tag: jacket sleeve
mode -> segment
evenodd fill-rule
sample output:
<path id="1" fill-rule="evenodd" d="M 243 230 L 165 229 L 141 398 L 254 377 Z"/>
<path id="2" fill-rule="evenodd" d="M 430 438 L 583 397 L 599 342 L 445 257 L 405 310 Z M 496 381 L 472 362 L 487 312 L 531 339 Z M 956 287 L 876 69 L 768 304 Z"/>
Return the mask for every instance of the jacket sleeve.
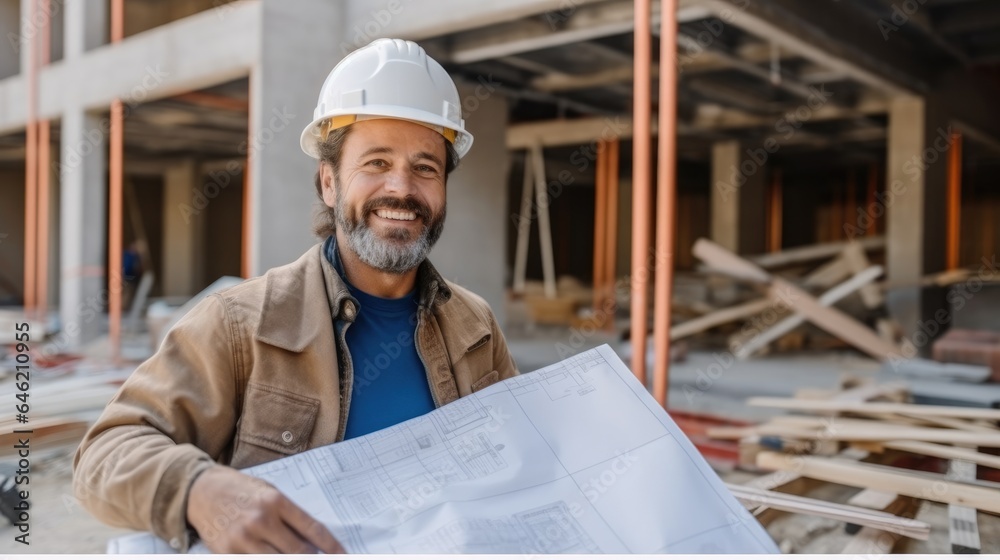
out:
<path id="1" fill-rule="evenodd" d="M 498 380 L 504 380 L 515 376 L 519 374 L 517 367 L 511 355 L 505 338 L 499 326 L 493 313 L 489 313 L 490 318 L 493 344 L 493 355 L 494 368 L 499 374 Z"/>
<path id="2" fill-rule="evenodd" d="M 73 491 L 83 506 L 98 518 L 111 525 L 151 531 L 177 549 L 186 551 L 189 545 L 186 515 L 188 491 L 196 476 L 212 465 L 232 441 L 237 415 L 237 376 L 241 368 L 239 350 L 222 295 L 214 294 L 201 302 L 178 322 L 165 339 L 159 350 L 132 373 L 86 435 L 74 457 Z"/>

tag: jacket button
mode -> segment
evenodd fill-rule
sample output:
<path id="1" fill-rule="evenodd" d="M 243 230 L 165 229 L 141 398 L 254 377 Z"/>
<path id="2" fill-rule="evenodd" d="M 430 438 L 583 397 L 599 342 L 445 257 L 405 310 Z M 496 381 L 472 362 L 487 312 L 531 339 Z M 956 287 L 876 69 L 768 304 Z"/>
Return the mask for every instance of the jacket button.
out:
<path id="1" fill-rule="evenodd" d="M 176 536 L 169 541 L 169 545 L 173 548 L 177 550 L 181 549 L 181 541 Z"/>
<path id="2" fill-rule="evenodd" d="M 284 431 L 281 435 L 282 440 L 287 444 L 292 442 L 294 438 L 293 434 L 289 431 Z"/>
<path id="3" fill-rule="evenodd" d="M 343 312 L 344 318 L 352 322 L 356 316 L 356 308 L 353 302 L 347 300 L 344 304 Z"/>

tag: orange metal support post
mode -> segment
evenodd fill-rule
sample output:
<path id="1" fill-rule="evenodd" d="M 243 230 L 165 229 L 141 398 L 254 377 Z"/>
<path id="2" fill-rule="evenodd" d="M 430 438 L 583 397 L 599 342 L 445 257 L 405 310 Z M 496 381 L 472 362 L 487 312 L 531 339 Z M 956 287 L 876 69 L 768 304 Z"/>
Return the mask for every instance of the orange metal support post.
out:
<path id="1" fill-rule="evenodd" d="M 654 396 L 661 405 L 667 407 L 668 400 L 670 353 L 670 316 L 672 297 L 673 263 L 675 228 L 676 199 L 677 139 L 677 96 L 678 78 L 676 68 L 678 32 L 677 14 L 678 0 L 661 0 L 660 62 L 659 91 L 659 124 L 656 240 L 657 268 L 655 291 L 654 340 L 655 353 L 654 382 Z"/>
<path id="2" fill-rule="evenodd" d="M 37 158 L 37 229 L 36 286 L 35 290 L 36 304 L 36 312 L 40 320 L 45 320 L 47 308 L 48 284 L 49 242 L 50 173 L 49 168 L 51 154 L 50 137 L 51 130 L 49 119 L 38 120 L 37 127 L 38 153 Z M 44 20 L 39 30 L 38 69 L 50 63 L 51 12 L 49 0 L 38 0 L 38 10 Z"/>
<path id="3" fill-rule="evenodd" d="M 122 273 L 123 225 L 123 107 L 121 99 L 115 99 L 112 103 L 110 113 L 109 162 L 109 235 L 108 244 L 109 266 L 108 274 L 109 312 L 109 334 L 112 357 L 116 362 L 121 358 L 121 331 L 123 282 Z M 111 43 L 118 43 L 124 38 L 124 0 L 111 0 Z"/>
<path id="4" fill-rule="evenodd" d="M 878 175 L 879 169 L 877 163 L 872 163 L 869 168 L 869 172 L 866 201 L 864 211 L 866 218 L 865 222 L 866 226 L 866 237 L 876 236 L 877 230 L 876 216 L 885 214 L 882 212 L 875 212 L 875 207 L 877 203 L 876 194 L 878 183 Z"/>
<path id="5" fill-rule="evenodd" d="M 962 186 L 963 142 L 962 134 L 956 131 L 952 133 L 952 143 L 949 152 L 948 183 L 947 224 L 947 264 L 948 270 L 954 270 L 959 268 L 960 258 L 961 190 Z"/>
<path id="6" fill-rule="evenodd" d="M 782 170 L 778 168 L 773 169 L 771 185 L 769 194 L 768 227 L 768 248 L 769 252 L 781 252 L 782 246 L 783 208 L 783 181 Z"/>
<path id="7" fill-rule="evenodd" d="M 595 174 L 595 207 L 593 267 L 593 294 L 592 301 L 594 317 L 598 317 L 598 310 L 602 308 L 604 302 L 606 286 L 605 271 L 605 266 L 607 211 L 607 165 L 609 150 L 609 143 L 601 139 L 598 144 Z"/>
<path id="8" fill-rule="evenodd" d="M 606 231 L 604 275 L 605 286 L 602 304 L 606 330 L 614 330 L 615 324 L 615 311 L 616 307 L 615 296 L 618 232 L 619 163 L 620 140 L 616 138 L 605 142 L 605 146 L 607 153 L 605 167 L 606 171 L 605 188 L 607 197 L 606 208 Z"/>
<path id="9" fill-rule="evenodd" d="M 26 121 L 25 214 L 24 285 L 24 304 L 26 313 L 30 315 L 35 311 L 37 301 L 35 290 L 36 286 L 37 232 L 37 189 L 38 185 L 37 174 L 38 170 L 37 149 L 38 145 L 36 116 L 37 86 L 38 35 L 26 42 L 29 49 L 27 75 L 27 116 Z M 29 5 L 28 21 L 34 21 L 37 9 L 37 1 L 31 1 Z"/>
<path id="10" fill-rule="evenodd" d="M 631 314 L 632 370 L 642 385 L 646 386 L 646 350 L 648 293 L 647 288 L 652 268 L 646 261 L 650 246 L 651 156 L 651 52 L 652 46 L 651 31 L 651 0 L 634 0 L 634 66 L 633 89 L 633 183 L 632 228 Z"/>

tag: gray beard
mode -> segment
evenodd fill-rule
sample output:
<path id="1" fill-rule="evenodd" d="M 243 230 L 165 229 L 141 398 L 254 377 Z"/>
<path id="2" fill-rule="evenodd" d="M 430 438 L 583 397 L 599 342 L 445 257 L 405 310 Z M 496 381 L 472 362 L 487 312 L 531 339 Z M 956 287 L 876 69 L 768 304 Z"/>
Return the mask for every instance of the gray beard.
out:
<path id="1" fill-rule="evenodd" d="M 439 238 L 443 230 L 444 214 L 429 227 L 425 224 L 415 239 L 408 240 L 409 234 L 404 229 L 390 230 L 387 238 L 382 237 L 368 225 L 366 215 L 359 221 L 354 221 L 349 209 L 345 207 L 344 202 L 338 187 L 336 206 L 336 216 L 337 226 L 345 235 L 347 244 L 363 263 L 380 271 L 393 274 L 403 274 L 418 267 L 426 258 L 433 246 Z"/>

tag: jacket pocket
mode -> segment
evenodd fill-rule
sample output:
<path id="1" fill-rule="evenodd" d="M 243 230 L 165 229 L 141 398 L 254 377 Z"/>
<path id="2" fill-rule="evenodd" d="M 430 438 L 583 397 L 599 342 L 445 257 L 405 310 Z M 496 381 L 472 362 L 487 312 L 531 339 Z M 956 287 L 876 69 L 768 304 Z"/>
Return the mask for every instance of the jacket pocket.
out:
<path id="1" fill-rule="evenodd" d="M 239 440 L 275 453 L 281 457 L 305 451 L 314 428 L 320 404 L 319 400 L 272 387 L 255 383 L 249 383 L 240 422 Z M 260 453 L 260 457 L 264 458 L 270 454 Z M 251 451 L 244 448 L 243 452 Z"/>
<path id="2" fill-rule="evenodd" d="M 478 391 L 499 381 L 499 373 L 497 370 L 493 370 L 471 384 L 472 393 Z"/>

